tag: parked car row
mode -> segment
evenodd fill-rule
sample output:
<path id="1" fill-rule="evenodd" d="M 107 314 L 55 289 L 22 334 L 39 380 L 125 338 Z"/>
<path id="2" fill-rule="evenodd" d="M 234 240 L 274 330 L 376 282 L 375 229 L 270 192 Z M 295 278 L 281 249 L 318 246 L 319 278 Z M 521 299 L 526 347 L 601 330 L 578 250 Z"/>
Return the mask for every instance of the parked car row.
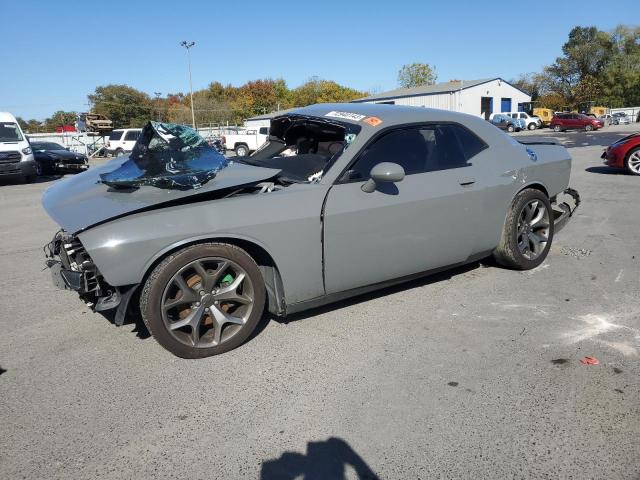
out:
<path id="1" fill-rule="evenodd" d="M 16 178 L 28 183 L 35 180 L 36 176 L 59 173 L 80 172 L 89 168 L 87 156 L 70 151 L 65 147 L 53 142 L 31 142 L 22 130 L 16 119 L 10 112 L 0 112 L 0 178 Z"/>

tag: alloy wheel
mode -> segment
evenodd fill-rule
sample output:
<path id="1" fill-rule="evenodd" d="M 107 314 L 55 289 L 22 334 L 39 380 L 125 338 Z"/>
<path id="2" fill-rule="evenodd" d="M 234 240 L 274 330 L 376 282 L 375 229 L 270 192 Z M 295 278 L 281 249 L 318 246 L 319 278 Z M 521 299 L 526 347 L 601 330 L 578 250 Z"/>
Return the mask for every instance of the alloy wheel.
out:
<path id="1" fill-rule="evenodd" d="M 522 255 L 529 260 L 535 260 L 543 253 L 549 240 L 550 224 L 550 219 L 549 212 L 542 201 L 535 199 L 525 204 L 520 213 L 518 218 L 517 231 L 517 248 Z"/>
<path id="2" fill-rule="evenodd" d="M 167 330 L 176 340 L 190 347 L 207 348 L 220 345 L 237 334 L 248 320 L 254 307 L 254 287 L 249 275 L 236 263 L 227 259 L 216 257 L 209 257 L 195 260 L 182 267 L 170 280 L 164 290 L 161 301 L 162 320 Z"/>
<path id="3" fill-rule="evenodd" d="M 640 175 L 640 150 L 637 150 L 631 154 L 628 159 L 628 166 L 631 171 L 636 174 Z"/>

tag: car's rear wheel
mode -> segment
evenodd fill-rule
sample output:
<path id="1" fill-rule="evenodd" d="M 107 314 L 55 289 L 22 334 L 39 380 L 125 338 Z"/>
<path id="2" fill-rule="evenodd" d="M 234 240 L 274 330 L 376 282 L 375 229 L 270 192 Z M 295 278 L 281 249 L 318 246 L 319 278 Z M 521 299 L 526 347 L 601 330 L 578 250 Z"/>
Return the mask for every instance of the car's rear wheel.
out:
<path id="1" fill-rule="evenodd" d="M 557 132 L 561 132 L 562 130 L 560 125 L 555 125 L 553 128 L 554 131 Z"/>
<path id="2" fill-rule="evenodd" d="M 168 257 L 155 268 L 146 282 L 140 298 L 140 307 L 143 319 L 151 333 L 161 345 L 172 353 L 183 358 L 201 358 L 226 352 L 241 345 L 253 332 L 261 319 L 265 303 L 265 287 L 263 278 L 254 260 L 243 250 L 233 245 L 218 243 L 207 243 L 188 247 Z"/>
<path id="3" fill-rule="evenodd" d="M 507 131 L 511 133 L 512 132 L 514 132 L 514 127 L 513 125 L 509 125 L 507 128 Z"/>
<path id="4" fill-rule="evenodd" d="M 640 175 L 640 147 L 631 150 L 627 155 L 625 161 L 625 165 L 628 172 L 635 175 Z"/>
<path id="5" fill-rule="evenodd" d="M 535 123 L 530 123 L 528 127 L 529 130 L 535 130 L 537 127 Z"/>
<path id="6" fill-rule="evenodd" d="M 241 157 L 246 156 L 249 154 L 249 148 L 245 145 L 238 145 L 235 149 L 235 151 L 236 155 Z"/>
<path id="7" fill-rule="evenodd" d="M 123 149 L 119 148 L 115 150 L 115 153 L 114 153 L 116 157 L 123 155 L 125 153 Z"/>
<path id="8" fill-rule="evenodd" d="M 498 263 L 506 267 L 521 270 L 526 270 L 534 268 L 541 264 L 546 257 L 551 246 L 554 232 L 553 215 L 549 199 L 543 192 L 535 189 L 525 189 L 516 196 L 507 215 L 500 243 L 494 252 L 494 257 Z"/>

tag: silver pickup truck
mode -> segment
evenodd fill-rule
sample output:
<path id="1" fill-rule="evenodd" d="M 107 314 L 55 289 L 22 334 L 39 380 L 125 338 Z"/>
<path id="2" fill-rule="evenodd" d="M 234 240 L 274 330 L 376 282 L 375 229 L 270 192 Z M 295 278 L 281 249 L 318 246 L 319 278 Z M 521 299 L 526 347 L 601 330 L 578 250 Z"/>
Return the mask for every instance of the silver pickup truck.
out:
<path id="1" fill-rule="evenodd" d="M 580 200 L 576 192 L 568 188 L 572 161 L 564 146 L 548 143 L 521 144 L 483 119 L 459 113 L 421 108 L 364 104 L 321 104 L 294 110 L 272 120 L 268 142 L 253 155 L 232 161 L 219 154 L 190 128 L 152 122 L 145 127 L 131 154 L 52 185 L 42 197 L 45 210 L 62 228 L 46 248 L 53 281 L 61 288 L 77 291 L 90 307 L 99 311 L 115 309 L 116 324 L 124 322 L 128 313 L 139 309 L 149 330 L 161 345 L 180 357 L 194 358 L 223 353 L 243 343 L 257 327 L 265 309 L 277 315 L 286 315 L 493 255 L 506 268 L 532 269 L 545 260 L 555 234 L 570 217 Z"/>

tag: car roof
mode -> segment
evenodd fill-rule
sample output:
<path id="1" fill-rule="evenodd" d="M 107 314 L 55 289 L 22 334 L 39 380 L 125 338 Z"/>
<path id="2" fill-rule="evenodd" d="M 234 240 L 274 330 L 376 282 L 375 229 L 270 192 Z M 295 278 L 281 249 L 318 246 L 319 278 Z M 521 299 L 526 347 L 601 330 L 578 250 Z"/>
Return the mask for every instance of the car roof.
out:
<path id="1" fill-rule="evenodd" d="M 4 122 L 8 122 L 17 123 L 17 121 L 13 114 L 9 112 L 0 112 L 0 121 Z"/>
<path id="2" fill-rule="evenodd" d="M 439 109 L 382 104 L 362 103 L 323 103 L 291 110 L 282 116 L 295 115 L 322 117 L 328 120 L 332 119 L 355 124 L 365 127 L 371 127 L 368 123 L 362 121 L 369 117 L 375 117 L 381 120 L 383 126 L 387 126 L 417 122 L 442 121 L 454 121 L 467 124 L 470 118 L 480 119 L 471 115 Z M 349 114 L 355 114 L 355 117 L 349 118 Z"/>

